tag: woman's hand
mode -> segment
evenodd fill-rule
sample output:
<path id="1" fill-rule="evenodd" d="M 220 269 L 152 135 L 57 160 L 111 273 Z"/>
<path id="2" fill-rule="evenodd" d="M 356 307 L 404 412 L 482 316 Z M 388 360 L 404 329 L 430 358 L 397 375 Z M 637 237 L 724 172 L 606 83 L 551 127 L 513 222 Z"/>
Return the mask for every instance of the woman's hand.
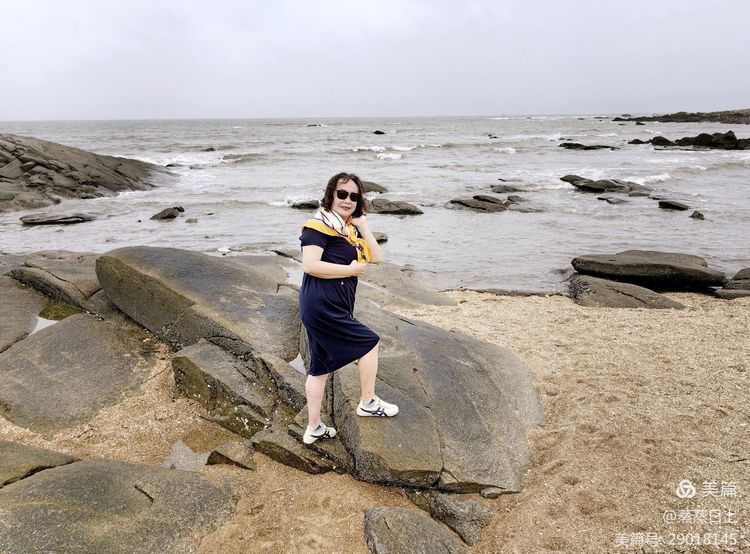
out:
<path id="1" fill-rule="evenodd" d="M 358 227 L 360 230 L 364 230 L 367 226 L 366 216 L 367 215 L 363 214 L 362 215 L 356 218 L 351 218 L 351 223 Z"/>
<path id="2" fill-rule="evenodd" d="M 360 263 L 355 260 L 350 263 L 349 267 L 351 271 L 351 276 L 355 276 L 357 277 L 362 276 L 365 272 L 368 263 Z"/>

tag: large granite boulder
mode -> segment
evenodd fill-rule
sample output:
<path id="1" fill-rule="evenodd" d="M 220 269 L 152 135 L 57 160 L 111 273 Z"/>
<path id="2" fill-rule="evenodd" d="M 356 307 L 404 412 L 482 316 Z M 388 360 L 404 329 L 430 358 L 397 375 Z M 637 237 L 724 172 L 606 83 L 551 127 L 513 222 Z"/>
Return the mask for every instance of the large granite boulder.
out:
<path id="1" fill-rule="evenodd" d="M 630 283 L 623 283 L 581 274 L 573 274 L 569 280 L 570 295 L 577 304 L 588 307 L 635 308 L 664 308 L 681 309 L 685 306 L 653 291 Z"/>
<path id="2" fill-rule="evenodd" d="M 88 314 L 74 315 L 43 329 L 16 343 L 0 355 L 0 414 L 13 423 L 40 433 L 50 433 L 85 422 L 104 406 L 117 403 L 125 392 L 138 386 L 148 375 L 155 359 L 147 332 L 124 318 L 102 321 Z"/>
<path id="3" fill-rule="evenodd" d="M 122 191 L 147 190 L 169 175 L 164 168 L 141 161 L 95 154 L 76 148 L 34 138 L 0 133 L 0 193 L 0 212 L 48 206 L 60 202 L 60 198 L 92 198 L 112 195 Z"/>
<path id="4" fill-rule="evenodd" d="M 656 290 L 699 290 L 714 286 L 722 286 L 726 279 L 722 272 L 709 268 L 707 262 L 701 257 L 687 254 L 655 251 L 629 250 L 614 254 L 597 254 L 575 257 L 570 264 L 580 273 L 637 284 Z"/>
<path id="5" fill-rule="evenodd" d="M 62 453 L 9 441 L 0 440 L 0 489 L 7 485 L 28 477 L 40 471 L 54 467 L 71 463 L 78 460 L 78 458 Z"/>
<path id="6" fill-rule="evenodd" d="M 227 487 L 213 484 L 194 473 L 101 459 L 89 459 L 43 470 L 0 489 L 0 552 L 26 553 L 37 552 L 75 552 L 138 553 L 192 552 L 196 550 L 202 537 L 211 532 L 231 515 L 237 500 Z M 30 460 L 30 465 L 44 463 L 53 454 L 39 454 L 39 461 Z"/>
<path id="7" fill-rule="evenodd" d="M 532 386 L 530 372 L 517 358 L 504 349 L 457 332 L 451 332 L 423 323 L 409 320 L 380 309 L 367 302 L 358 303 L 354 314 L 380 335 L 380 359 L 376 392 L 385 399 L 399 405 L 400 411 L 396 417 L 386 419 L 357 417 L 355 411 L 360 395 L 357 371 L 352 365 L 335 372 L 333 397 L 335 422 L 342 440 L 354 459 L 354 474 L 362 480 L 398 485 L 437 488 L 450 491 L 479 491 L 487 487 L 496 487 L 506 492 L 520 490 L 522 477 L 532 462 L 526 438 L 527 429 L 542 423 L 541 404 Z"/>
<path id="8" fill-rule="evenodd" d="M 0 306 L 2 306 L 2 316 L 0 320 L 0 354 L 12 345 L 29 335 L 35 328 L 38 314 L 42 309 L 46 301 L 43 297 L 34 291 L 25 287 L 10 277 L 0 275 Z"/>
<path id="9" fill-rule="evenodd" d="M 404 508 L 383 506 L 366 510 L 364 517 L 364 530 L 366 542 L 371 553 L 376 554 L 463 554 L 465 550 L 462 544 L 443 526 L 422 513 Z"/>

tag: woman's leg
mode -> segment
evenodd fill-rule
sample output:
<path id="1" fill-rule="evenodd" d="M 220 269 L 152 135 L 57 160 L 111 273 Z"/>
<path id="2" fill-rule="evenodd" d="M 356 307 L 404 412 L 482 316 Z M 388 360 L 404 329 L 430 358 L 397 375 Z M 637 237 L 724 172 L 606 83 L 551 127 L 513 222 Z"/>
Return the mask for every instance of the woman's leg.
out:
<path id="1" fill-rule="evenodd" d="M 308 425 L 311 429 L 317 427 L 321 421 L 321 407 L 326 385 L 328 374 L 324 374 L 317 376 L 308 375 L 305 384 L 305 391 L 307 400 L 308 418 Z"/>
<path id="2" fill-rule="evenodd" d="M 378 357 L 379 341 L 372 350 L 359 359 L 358 366 L 361 390 L 361 401 L 366 402 L 373 398 L 375 394 L 374 390 L 378 366 Z"/>

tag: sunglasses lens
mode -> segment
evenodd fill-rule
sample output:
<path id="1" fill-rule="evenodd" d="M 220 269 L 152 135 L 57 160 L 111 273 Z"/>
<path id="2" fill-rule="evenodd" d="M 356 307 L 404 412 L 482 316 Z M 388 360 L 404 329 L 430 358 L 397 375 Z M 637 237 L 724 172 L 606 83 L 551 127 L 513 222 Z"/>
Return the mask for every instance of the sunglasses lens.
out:
<path id="1" fill-rule="evenodd" d="M 350 193 L 350 197 L 352 201 L 356 203 L 357 202 L 360 200 L 360 196 L 359 193 Z"/>
<path id="2" fill-rule="evenodd" d="M 350 196 L 352 201 L 356 203 L 360 200 L 360 193 L 349 193 L 348 191 L 341 189 L 336 190 L 336 195 L 338 199 L 343 200 Z"/>

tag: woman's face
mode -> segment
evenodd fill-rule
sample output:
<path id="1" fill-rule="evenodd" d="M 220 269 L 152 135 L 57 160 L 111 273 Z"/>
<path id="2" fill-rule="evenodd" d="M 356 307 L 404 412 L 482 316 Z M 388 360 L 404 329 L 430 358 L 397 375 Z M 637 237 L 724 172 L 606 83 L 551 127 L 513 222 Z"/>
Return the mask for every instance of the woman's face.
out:
<path id="1" fill-rule="evenodd" d="M 334 192 L 332 206 L 332 210 L 345 220 L 353 213 L 357 206 L 357 202 L 353 201 L 349 195 L 344 199 L 339 199 L 337 192 Z M 345 182 L 339 181 L 336 188 L 336 191 L 342 190 L 351 193 L 359 194 L 358 188 L 355 182 L 351 180 Z"/>

